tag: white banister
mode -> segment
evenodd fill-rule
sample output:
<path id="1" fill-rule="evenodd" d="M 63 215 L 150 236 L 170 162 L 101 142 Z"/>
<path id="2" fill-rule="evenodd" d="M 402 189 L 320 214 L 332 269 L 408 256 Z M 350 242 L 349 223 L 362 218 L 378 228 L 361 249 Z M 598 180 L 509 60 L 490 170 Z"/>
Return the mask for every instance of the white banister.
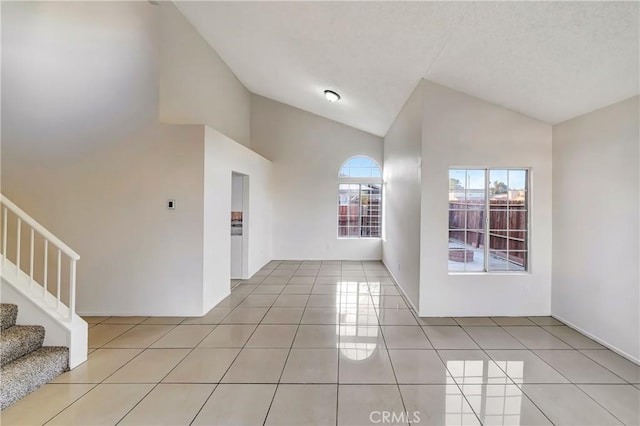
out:
<path id="1" fill-rule="evenodd" d="M 25 279 L 25 284 L 29 291 L 48 303 L 67 321 L 71 322 L 75 314 L 77 261 L 81 258 L 77 253 L 12 202 L 0 193 L 0 202 L 3 212 L 2 217 L 3 221 L 2 228 L 3 233 L 2 240 L 2 256 L 3 266 L 10 266 L 15 259 L 15 277 Z M 48 267 L 49 245 L 53 246 L 57 253 L 56 287 L 55 294 L 49 291 L 48 284 L 49 271 Z M 21 270 L 22 256 L 22 237 L 23 227 L 27 227 L 23 232 L 29 232 L 29 261 L 28 272 Z M 14 233 L 13 227 L 15 224 L 16 248 L 15 258 L 7 253 L 8 232 Z M 63 256 L 69 260 L 69 268 L 68 283 L 66 275 L 62 277 Z M 43 239 L 45 245 L 37 249 L 38 254 L 36 259 L 36 234 Z M 33 271 L 39 271 L 42 266 L 43 276 L 42 281 L 37 281 Z M 62 298 L 63 279 L 66 294 L 68 284 L 68 293 Z M 12 224 L 8 226 L 10 215 L 16 216 L 16 222 L 11 216 Z M 43 256 L 41 265 L 39 261 L 41 252 Z M 66 307 L 62 300 L 67 301 Z M 13 241 L 9 242 L 13 245 Z"/>
<path id="2" fill-rule="evenodd" d="M 87 323 L 76 314 L 77 267 L 80 256 L 52 233 L 0 193 L 1 225 L 2 236 L 0 245 L 1 251 L 0 270 L 3 302 L 15 303 L 21 305 L 22 320 L 40 324 L 47 328 L 44 343 L 48 346 L 67 346 L 69 350 L 69 367 L 73 369 L 87 359 L 88 333 Z M 28 265 L 24 265 L 26 256 L 29 256 Z M 22 306 L 29 307 L 22 312 Z M 28 252 L 25 245 L 29 244 Z M 40 239 L 44 242 L 41 246 Z"/>
<path id="3" fill-rule="evenodd" d="M 52 233 L 32 218 L 16 205 L 3 195 L 0 194 L 0 202 L 6 206 L 10 210 L 18 217 L 19 222 L 22 220 L 51 243 L 60 249 L 66 255 L 70 258 L 76 260 L 76 261 L 80 259 L 79 255 L 67 245 L 59 239 Z"/>

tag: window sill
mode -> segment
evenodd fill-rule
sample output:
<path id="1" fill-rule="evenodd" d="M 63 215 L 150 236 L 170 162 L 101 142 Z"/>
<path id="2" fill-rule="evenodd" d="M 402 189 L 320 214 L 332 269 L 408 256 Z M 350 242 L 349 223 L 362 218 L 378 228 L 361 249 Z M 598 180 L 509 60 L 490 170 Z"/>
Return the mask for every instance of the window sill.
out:
<path id="1" fill-rule="evenodd" d="M 453 276 L 524 276 L 531 275 L 531 271 L 521 272 L 512 271 L 499 272 L 496 271 L 492 272 L 448 272 L 448 275 Z"/>
<path id="2" fill-rule="evenodd" d="M 338 240 L 382 240 L 382 238 L 380 237 L 337 237 Z"/>

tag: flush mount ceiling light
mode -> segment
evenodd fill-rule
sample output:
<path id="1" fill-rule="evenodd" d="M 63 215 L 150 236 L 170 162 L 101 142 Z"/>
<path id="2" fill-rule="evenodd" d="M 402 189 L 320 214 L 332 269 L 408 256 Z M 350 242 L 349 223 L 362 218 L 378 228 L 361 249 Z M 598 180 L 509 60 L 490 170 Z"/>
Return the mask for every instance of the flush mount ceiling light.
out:
<path id="1" fill-rule="evenodd" d="M 327 100 L 331 103 L 337 102 L 341 98 L 339 94 L 333 91 L 329 90 L 325 90 L 324 93 Z"/>

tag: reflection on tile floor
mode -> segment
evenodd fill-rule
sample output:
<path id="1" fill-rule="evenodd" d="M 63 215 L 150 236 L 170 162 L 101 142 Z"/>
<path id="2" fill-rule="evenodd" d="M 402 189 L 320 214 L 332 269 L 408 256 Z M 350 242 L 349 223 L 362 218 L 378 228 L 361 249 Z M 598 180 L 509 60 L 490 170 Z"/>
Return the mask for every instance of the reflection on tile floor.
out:
<path id="1" fill-rule="evenodd" d="M 273 261 L 249 280 L 234 280 L 232 294 L 202 318 L 88 317 L 90 354 L 87 362 L 42 388 L 2 412 L 2 424 L 245 425 L 253 424 L 338 425 L 390 424 L 435 425 L 489 424 L 576 425 L 640 424 L 640 368 L 550 317 L 510 318 L 417 318 L 380 262 L 309 262 Z"/>

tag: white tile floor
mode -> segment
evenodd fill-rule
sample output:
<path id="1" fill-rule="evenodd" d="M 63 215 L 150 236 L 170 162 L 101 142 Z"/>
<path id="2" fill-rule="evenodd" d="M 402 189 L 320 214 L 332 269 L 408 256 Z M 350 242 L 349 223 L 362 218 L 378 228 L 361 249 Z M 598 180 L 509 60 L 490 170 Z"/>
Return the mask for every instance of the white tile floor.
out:
<path id="1" fill-rule="evenodd" d="M 380 262 L 271 262 L 251 279 L 237 283 L 230 297 L 202 318 L 157 318 L 135 317 L 90 318 L 90 360 L 2 412 L 2 424 L 127 425 L 251 425 L 255 424 L 328 425 L 402 424 L 431 425 L 483 424 L 640 425 L 640 368 L 550 317 L 510 318 L 417 318 Z"/>

